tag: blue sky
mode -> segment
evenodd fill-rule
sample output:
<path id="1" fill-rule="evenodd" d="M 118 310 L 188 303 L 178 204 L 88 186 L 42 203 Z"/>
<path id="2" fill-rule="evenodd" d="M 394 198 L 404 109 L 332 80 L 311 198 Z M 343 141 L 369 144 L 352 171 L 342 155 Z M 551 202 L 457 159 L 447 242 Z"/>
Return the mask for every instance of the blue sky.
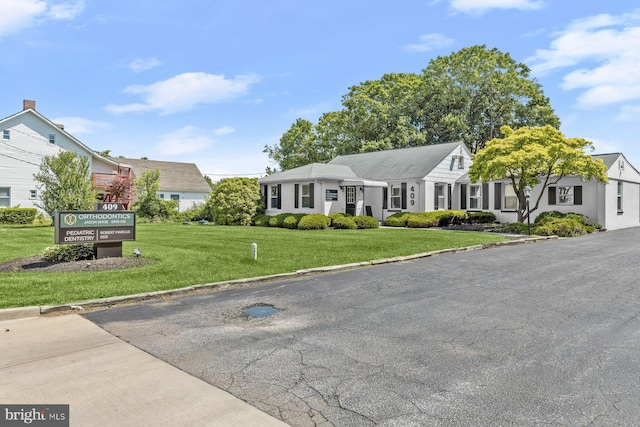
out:
<path id="1" fill-rule="evenodd" d="M 226 175 L 259 176 L 271 162 L 262 151 L 265 145 L 273 145 L 299 116 L 316 123 L 322 113 L 341 109 L 340 100 L 349 87 L 391 72 L 420 72 L 434 58 L 480 43 L 510 53 L 514 59 L 529 65 L 559 117 L 566 136 L 587 138 L 595 143 L 597 153 L 623 152 L 634 166 L 640 169 L 640 6 L 637 1 L 467 0 L 232 0 L 0 0 L 0 81 L 2 89 L 0 116 L 4 118 L 21 110 L 23 99 L 37 100 L 37 110 L 57 123 L 94 150 L 111 150 L 112 155 L 196 163 L 202 172 L 216 180 Z"/>

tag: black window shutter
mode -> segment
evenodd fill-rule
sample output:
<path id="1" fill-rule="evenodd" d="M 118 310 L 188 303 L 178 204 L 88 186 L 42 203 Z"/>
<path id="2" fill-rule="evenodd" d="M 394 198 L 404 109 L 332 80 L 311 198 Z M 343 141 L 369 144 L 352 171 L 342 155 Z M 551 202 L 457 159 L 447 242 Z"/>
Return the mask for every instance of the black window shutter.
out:
<path id="1" fill-rule="evenodd" d="M 495 183 L 494 186 L 494 208 L 495 210 L 499 210 L 502 208 L 501 197 L 502 199 L 501 183 Z"/>
<path id="2" fill-rule="evenodd" d="M 574 205 L 582 205 L 582 186 L 574 186 Z"/>
<path id="3" fill-rule="evenodd" d="M 310 208 L 314 208 L 314 183 L 310 183 L 309 186 L 309 206 Z"/>
<path id="4" fill-rule="evenodd" d="M 407 209 L 407 184 L 405 183 L 401 183 L 401 209 Z"/>
<path id="5" fill-rule="evenodd" d="M 268 201 L 269 203 L 268 196 L 268 185 L 264 185 L 263 188 L 263 192 L 264 206 L 266 210 L 269 206 Z"/>
<path id="6" fill-rule="evenodd" d="M 295 184 L 294 187 L 294 208 L 299 208 L 299 184 Z"/>
<path id="7" fill-rule="evenodd" d="M 552 186 L 548 187 L 548 205 L 556 205 L 556 187 L 550 187 Z"/>
<path id="8" fill-rule="evenodd" d="M 467 188 L 467 184 L 461 184 L 460 189 L 460 209 L 462 210 L 466 210 L 467 208 L 467 199 L 466 201 L 467 196 L 466 192 Z"/>
<path id="9" fill-rule="evenodd" d="M 483 185 L 482 183 L 482 209 L 484 210 L 488 210 L 489 208 L 489 185 L 488 183 L 484 183 Z"/>
<path id="10" fill-rule="evenodd" d="M 278 184 L 277 186 L 278 190 L 277 201 L 277 209 L 281 209 L 281 200 L 282 202 L 281 193 L 281 184 Z"/>
<path id="11" fill-rule="evenodd" d="M 451 210 L 452 206 L 452 185 L 450 184 L 448 184 L 447 189 L 448 187 L 447 198 L 447 209 L 450 210 Z"/>
<path id="12" fill-rule="evenodd" d="M 383 205 L 383 209 L 388 209 L 388 188 L 383 186 L 382 191 Z"/>

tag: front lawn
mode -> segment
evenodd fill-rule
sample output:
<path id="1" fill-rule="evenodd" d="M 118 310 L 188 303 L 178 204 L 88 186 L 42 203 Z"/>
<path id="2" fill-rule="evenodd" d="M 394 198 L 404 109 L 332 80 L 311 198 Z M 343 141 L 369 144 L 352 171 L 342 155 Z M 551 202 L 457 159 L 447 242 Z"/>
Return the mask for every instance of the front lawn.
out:
<path id="1" fill-rule="evenodd" d="M 39 305 L 54 305 L 100 298 L 179 288 L 192 285 L 296 271 L 301 269 L 358 262 L 507 240 L 502 236 L 496 234 L 417 229 L 386 229 L 305 231 L 260 227 L 242 227 L 169 224 L 138 224 L 137 229 L 137 241 L 123 243 L 123 254 L 130 257 L 135 247 L 141 249 L 143 257 L 154 259 L 155 263 L 143 267 L 112 271 L 73 273 L 0 273 L 0 308 Z M 41 254 L 44 248 L 53 245 L 53 227 L 26 227 L 0 226 L 0 262 Z M 251 244 L 255 242 L 258 246 L 258 260 L 252 260 Z"/>

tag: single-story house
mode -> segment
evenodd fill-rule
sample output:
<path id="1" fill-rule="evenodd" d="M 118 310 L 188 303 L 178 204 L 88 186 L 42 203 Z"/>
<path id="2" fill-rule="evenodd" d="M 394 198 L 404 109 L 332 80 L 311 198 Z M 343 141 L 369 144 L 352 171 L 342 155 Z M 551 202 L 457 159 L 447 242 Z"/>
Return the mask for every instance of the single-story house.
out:
<path id="1" fill-rule="evenodd" d="M 128 209 L 135 200 L 135 192 L 133 188 L 133 180 L 149 167 L 161 169 L 161 197 L 180 199 L 180 210 L 190 208 L 193 202 L 202 203 L 211 190 L 206 181 L 195 164 L 170 162 L 136 161 L 128 159 L 101 156 L 66 131 L 63 125 L 54 123 L 37 111 L 35 101 L 24 99 L 22 111 L 0 120 L 0 207 L 37 207 L 40 197 L 39 183 L 34 180 L 34 174 L 38 173 L 43 157 L 56 155 L 63 151 L 71 151 L 89 159 L 92 177 L 97 197 L 103 201 L 123 203 Z M 117 197 L 108 191 L 115 179 L 124 183 L 125 190 L 123 194 Z"/>
<path id="2" fill-rule="evenodd" d="M 195 204 L 205 203 L 209 194 L 211 193 L 211 188 L 198 168 L 196 164 L 142 159 L 116 158 L 131 166 L 133 179 L 141 176 L 146 170 L 160 170 L 160 178 L 158 195 L 162 199 L 178 200 L 179 204 L 179 210 L 183 211 L 191 207 Z M 136 199 L 135 193 L 132 198 L 134 203 Z"/>
<path id="3" fill-rule="evenodd" d="M 324 164 L 315 163 L 264 177 L 260 181 L 268 215 L 289 212 L 330 214 L 335 212 L 372 216 L 380 221 L 397 212 L 417 212 L 450 209 L 493 212 L 500 222 L 515 222 L 517 218 L 517 199 L 509 181 L 505 179 L 487 183 L 471 183 L 467 175 L 473 158 L 462 141 L 442 144 L 339 156 Z M 565 177 L 545 190 L 537 209 L 531 215 L 531 220 L 544 211 L 554 210 L 584 214 L 607 229 L 627 228 L 640 225 L 640 173 L 619 153 L 594 156 L 602 159 L 607 167 L 608 184 L 600 184 L 594 180 L 585 182 L 574 176 Z M 535 206 L 540 194 L 540 186 L 533 189 L 530 199 L 531 209 Z"/>

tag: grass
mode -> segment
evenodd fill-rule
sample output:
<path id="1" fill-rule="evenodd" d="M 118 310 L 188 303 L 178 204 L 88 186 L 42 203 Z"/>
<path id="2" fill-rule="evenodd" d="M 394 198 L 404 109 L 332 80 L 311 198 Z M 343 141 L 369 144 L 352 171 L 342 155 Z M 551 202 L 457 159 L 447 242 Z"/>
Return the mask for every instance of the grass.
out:
<path id="1" fill-rule="evenodd" d="M 144 257 L 156 260 L 154 264 L 124 270 L 75 273 L 30 272 L 26 273 L 0 273 L 0 308 L 40 305 L 54 305 L 100 298 L 179 288 L 192 285 L 296 271 L 300 269 L 365 261 L 505 240 L 503 236 L 485 233 L 406 229 L 335 230 L 305 231 L 259 227 L 235 227 L 170 224 L 138 224 L 137 229 L 137 241 L 123 243 L 123 255 L 129 256 L 135 247 L 139 247 Z M 30 227 L 0 226 L 0 262 L 41 254 L 44 248 L 53 245 L 53 227 Z M 251 246 L 254 241 L 258 246 L 258 260 L 252 260 Z"/>

